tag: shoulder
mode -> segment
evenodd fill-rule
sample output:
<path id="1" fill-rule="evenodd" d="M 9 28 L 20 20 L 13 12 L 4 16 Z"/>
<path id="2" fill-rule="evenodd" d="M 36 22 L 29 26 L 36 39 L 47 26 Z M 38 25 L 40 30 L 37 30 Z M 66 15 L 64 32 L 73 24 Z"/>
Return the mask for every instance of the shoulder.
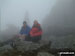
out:
<path id="1" fill-rule="evenodd" d="M 41 26 L 39 23 L 38 25 L 39 29 Z"/>
<path id="2" fill-rule="evenodd" d="M 40 26 L 40 24 L 37 25 Z"/>
<path id="3" fill-rule="evenodd" d="M 38 23 L 38 29 L 41 30 L 42 30 L 41 27 L 40 23 L 39 25 Z"/>

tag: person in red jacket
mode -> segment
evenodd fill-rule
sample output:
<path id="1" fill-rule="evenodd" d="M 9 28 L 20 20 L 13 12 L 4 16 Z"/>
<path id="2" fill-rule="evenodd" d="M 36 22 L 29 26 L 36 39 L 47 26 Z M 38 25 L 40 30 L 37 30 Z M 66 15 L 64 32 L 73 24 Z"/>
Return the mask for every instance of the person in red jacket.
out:
<path id="1" fill-rule="evenodd" d="M 37 20 L 35 20 L 32 28 L 30 32 L 31 41 L 34 42 L 39 42 L 41 40 L 42 34 L 42 30 L 40 25 Z"/>

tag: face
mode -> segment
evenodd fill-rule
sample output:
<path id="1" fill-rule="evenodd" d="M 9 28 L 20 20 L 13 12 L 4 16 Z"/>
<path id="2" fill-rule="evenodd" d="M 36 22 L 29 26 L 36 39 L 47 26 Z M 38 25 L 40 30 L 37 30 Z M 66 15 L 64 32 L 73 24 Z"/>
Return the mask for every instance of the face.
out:
<path id="1" fill-rule="evenodd" d="M 23 24 L 23 27 L 26 27 L 26 24 Z"/>
<path id="2" fill-rule="evenodd" d="M 34 25 L 37 25 L 39 23 L 36 21 L 34 21 Z"/>

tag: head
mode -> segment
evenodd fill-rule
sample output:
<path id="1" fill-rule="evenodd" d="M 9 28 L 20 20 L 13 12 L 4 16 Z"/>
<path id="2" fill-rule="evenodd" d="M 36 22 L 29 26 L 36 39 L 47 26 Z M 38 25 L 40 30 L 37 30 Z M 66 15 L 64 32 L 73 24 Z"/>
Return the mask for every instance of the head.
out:
<path id="1" fill-rule="evenodd" d="M 38 23 L 38 21 L 36 19 L 34 22 L 34 25 L 37 25 Z"/>
<path id="2" fill-rule="evenodd" d="M 27 23 L 25 20 L 23 23 L 23 27 L 26 27 Z"/>

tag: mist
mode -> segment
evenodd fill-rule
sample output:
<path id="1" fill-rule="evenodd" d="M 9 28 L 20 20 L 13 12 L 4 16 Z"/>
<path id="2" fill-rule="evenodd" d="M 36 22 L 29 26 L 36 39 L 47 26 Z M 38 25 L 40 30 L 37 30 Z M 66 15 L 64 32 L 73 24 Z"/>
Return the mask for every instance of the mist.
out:
<path id="1" fill-rule="evenodd" d="M 38 0 L 30 0 L 32 1 L 28 0 L 6 0 L 8 1 L 4 0 L 0 0 L 1 2 L 0 6 L 1 4 L 0 9 L 1 7 L 1 25 L 0 29 L 1 31 L 1 35 L 0 40 L 4 39 L 3 40 L 6 38 L 7 39 L 12 38 L 13 35 L 18 34 L 19 34 L 19 32 L 22 26 L 23 22 L 23 21 L 27 21 L 27 24 L 31 27 L 32 27 L 34 19 L 35 20 L 39 20 L 37 21 L 41 24 L 44 18 L 49 12 L 54 4 L 55 4 L 56 0 L 46 0 L 48 1 L 43 0 L 39 1 L 41 0 L 36 1 Z"/>
<path id="2" fill-rule="evenodd" d="M 47 13 L 48 15 L 48 13 L 52 7 L 55 2 L 55 0 L 46 0 L 48 1 L 43 0 L 39 1 L 41 0 L 36 1 L 38 0 L 30 0 L 32 1 L 28 0 L 6 0 L 8 1 L 4 0 L 3 0 L 1 6 L 1 30 L 2 30 L 6 29 L 8 24 L 13 24 L 18 27 L 20 28 L 22 26 L 22 22 L 25 20 L 29 20 L 25 18 L 27 13 L 28 15 L 26 16 L 28 16 L 31 23 L 30 23 L 32 27 L 32 25 L 34 20 L 37 19 L 41 24 L 41 22 L 45 16 Z"/>
<path id="3" fill-rule="evenodd" d="M 0 38 L 2 42 L 2 38 L 3 40 L 7 40 L 4 38 L 7 38 L 8 39 L 13 37 L 13 35 L 18 34 L 20 30 L 20 29 L 22 26 L 23 21 L 27 21 L 28 25 L 30 25 L 31 28 L 33 24 L 34 19 L 35 20 L 39 20 L 38 21 L 41 25 L 43 30 L 43 34 L 42 38 L 43 40 L 52 41 L 52 47 L 54 48 L 58 47 L 56 48 L 63 48 L 67 47 L 71 48 L 75 42 L 74 39 L 75 41 L 75 24 L 74 26 L 75 22 L 75 0 L 1 0 L 2 4 L 1 2 L 1 38 Z"/>
<path id="4" fill-rule="evenodd" d="M 64 48 L 68 48 L 66 47 L 71 48 L 72 48 L 74 43 L 75 37 L 74 39 L 75 33 L 75 0 L 57 0 L 56 4 L 55 4 L 50 12 L 45 18 L 42 25 L 43 25 L 44 35 L 44 39 L 51 40 L 53 44 L 53 46 L 51 47 Z"/>
<path id="5" fill-rule="evenodd" d="M 73 32 L 72 30 L 74 30 L 75 26 L 74 24 L 75 24 L 75 10 L 74 9 L 75 6 L 74 6 L 74 0 L 68 0 L 68 1 L 67 0 L 65 1 L 65 0 L 62 1 L 62 0 L 59 1 L 59 0 L 56 3 L 49 14 L 46 16 L 46 18 L 44 19 L 43 24 L 45 27 L 42 28 L 46 28 L 46 30 L 45 31 L 47 31 L 47 28 L 49 28 L 50 27 L 50 29 L 51 29 L 50 31 L 51 33 L 54 31 L 56 31 L 56 32 L 54 32 L 53 34 L 55 33 L 59 35 L 61 35 L 62 34 L 62 30 L 63 32 L 65 31 L 68 31 L 69 29 L 70 33 L 71 33 L 71 31 Z M 64 33 L 64 34 L 69 33 L 69 32 Z M 52 32 L 51 32 L 51 30 L 53 30 Z M 60 32 L 57 32 L 60 31 Z M 60 34 L 57 33 L 60 33 Z M 71 28 L 73 28 L 71 29 Z M 54 29 L 56 29 L 54 30 Z M 65 30 L 63 31 L 63 30 Z M 53 28 L 52 27 L 53 27 Z M 51 29 L 52 28 L 52 29 Z M 49 30 L 48 30 L 49 31 Z M 70 31 L 71 30 L 71 31 Z M 47 33 L 47 32 L 46 32 Z M 61 33 L 60 32 L 61 32 Z"/>

